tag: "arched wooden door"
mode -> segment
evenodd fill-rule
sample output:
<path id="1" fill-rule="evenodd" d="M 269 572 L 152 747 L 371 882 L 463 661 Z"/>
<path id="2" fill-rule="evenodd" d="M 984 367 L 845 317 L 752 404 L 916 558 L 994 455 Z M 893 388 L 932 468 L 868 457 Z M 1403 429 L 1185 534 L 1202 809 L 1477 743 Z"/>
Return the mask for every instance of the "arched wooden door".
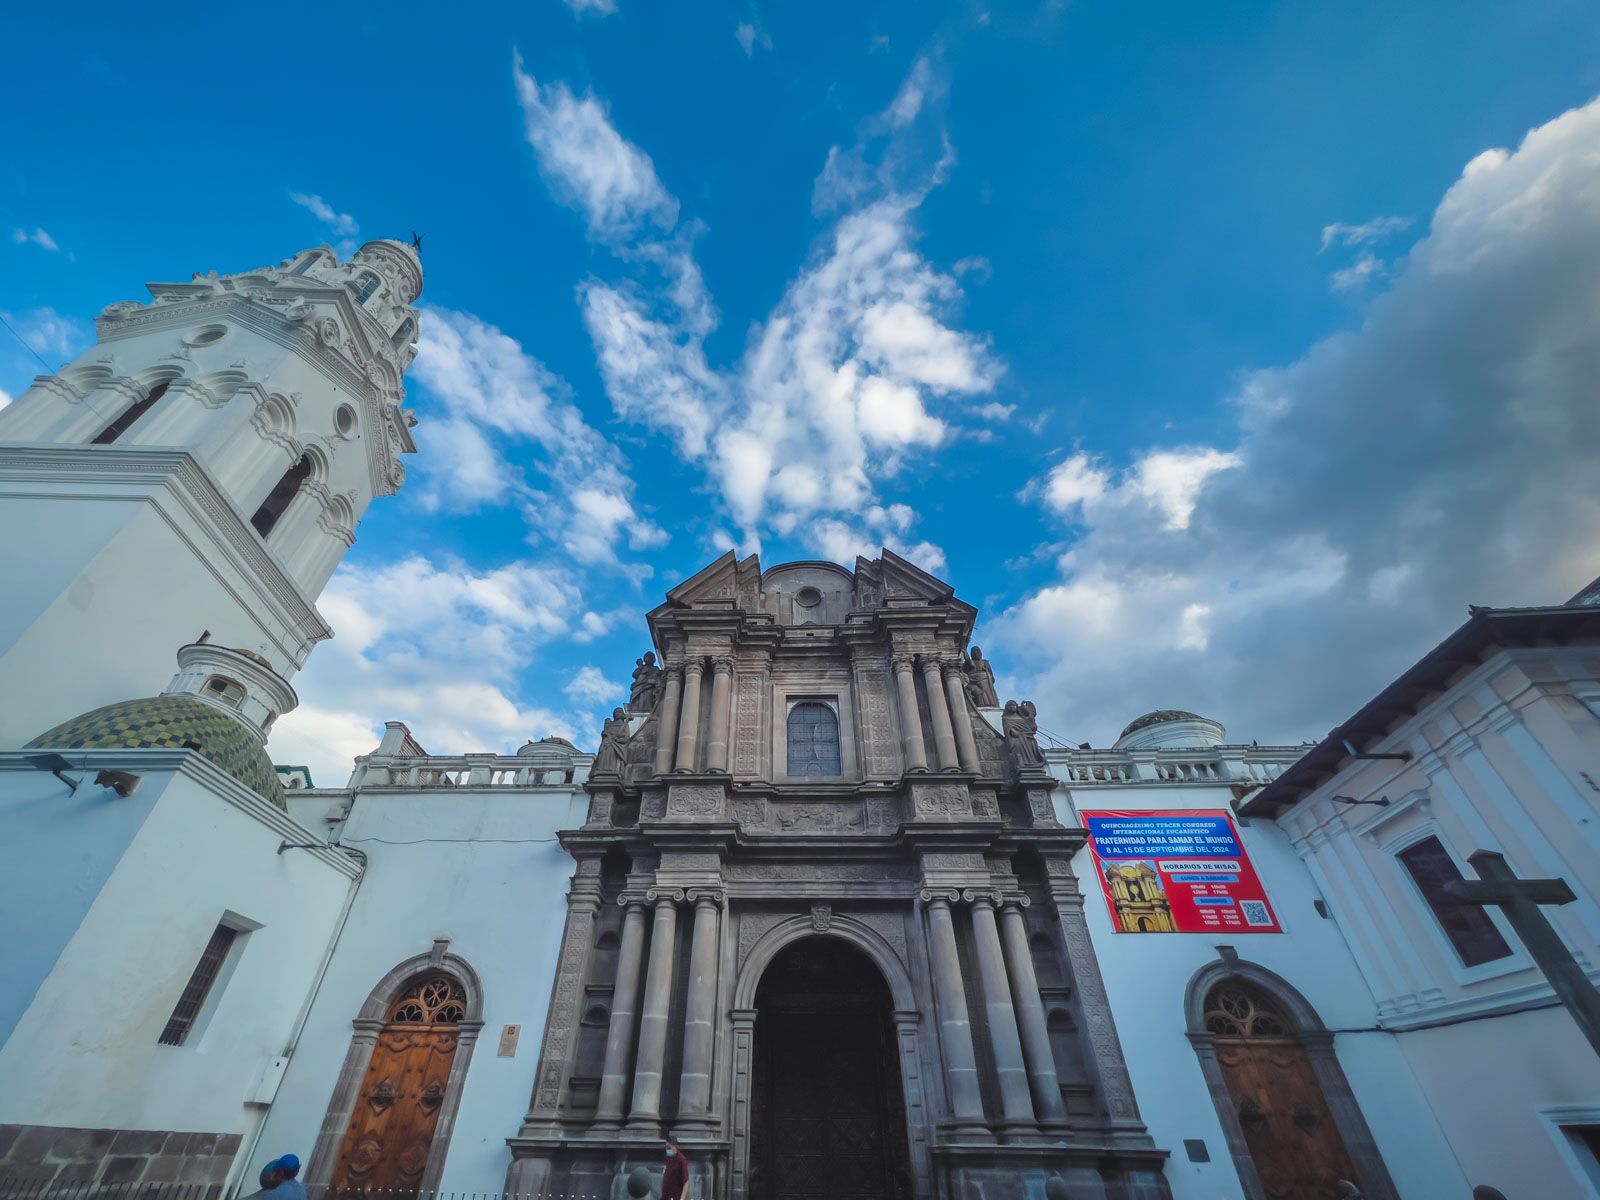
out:
<path id="1" fill-rule="evenodd" d="M 1228 981 L 1213 989 L 1206 1001 L 1205 1027 L 1214 1037 L 1216 1056 L 1252 1160 L 1267 1200 L 1334 1200 L 1341 1195 L 1340 1182 L 1356 1180 L 1356 1171 L 1305 1049 L 1295 1037 L 1290 1021 L 1262 991 L 1237 981 Z"/>
<path id="2" fill-rule="evenodd" d="M 445 973 L 431 973 L 413 979 L 391 1005 L 374 1049 L 331 1180 L 332 1195 L 341 1197 L 382 1190 L 388 1198 L 417 1193 L 424 1174 L 459 1037 L 459 1024 L 465 1015 L 466 995 L 461 983 Z"/>

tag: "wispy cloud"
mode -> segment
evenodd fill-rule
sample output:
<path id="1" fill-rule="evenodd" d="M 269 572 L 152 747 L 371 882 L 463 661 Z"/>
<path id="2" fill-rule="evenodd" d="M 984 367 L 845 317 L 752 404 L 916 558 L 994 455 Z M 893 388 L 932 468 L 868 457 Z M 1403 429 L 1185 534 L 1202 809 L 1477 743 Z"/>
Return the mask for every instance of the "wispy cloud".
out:
<path id="1" fill-rule="evenodd" d="M 741 22 L 736 27 L 734 36 L 747 57 L 753 57 L 754 51 L 757 46 L 769 50 L 773 47 L 770 35 L 765 30 L 759 29 L 753 24 Z"/>
<path id="2" fill-rule="evenodd" d="M 1326 251 L 1335 245 L 1349 248 L 1364 246 L 1386 239 L 1410 227 L 1412 223 L 1411 218 L 1398 216 L 1380 216 L 1359 224 L 1333 223 L 1323 227 L 1321 238 L 1321 250 Z"/>
<path id="3" fill-rule="evenodd" d="M 60 247 L 54 238 L 45 230 L 41 227 L 35 227 L 30 231 L 23 228 L 16 228 L 13 232 L 13 242 L 20 245 L 32 244 L 50 252 L 59 251 Z"/>
<path id="4" fill-rule="evenodd" d="M 843 209 L 734 365 L 714 366 L 704 350 L 718 314 L 692 253 L 698 227 L 677 225 L 678 203 L 663 186 L 648 155 L 618 133 L 599 100 L 575 97 L 562 85 L 539 85 L 518 66 L 516 76 L 531 144 L 555 197 L 586 215 L 591 237 L 614 250 L 625 277 L 585 281 L 579 295 L 606 388 L 618 415 L 669 435 L 685 458 L 705 469 L 749 547 L 766 531 L 807 536 L 823 551 L 837 555 L 874 537 L 913 548 L 927 561 L 943 562 L 937 548 L 910 541 L 911 509 L 879 501 L 876 482 L 893 476 L 910 456 L 931 452 L 950 440 L 952 418 L 993 422 L 1011 414 L 981 405 L 941 412 L 953 400 L 990 393 L 1002 370 L 985 337 L 963 332 L 952 323 L 962 295 L 955 277 L 932 266 L 916 249 L 915 211 L 953 159 L 941 132 L 915 128 L 944 88 L 931 59 L 919 57 L 887 109 L 864 123 L 856 146 L 831 153 L 818 184 L 830 210 Z"/>
<path id="5" fill-rule="evenodd" d="M 617 10 L 616 0 L 564 0 L 568 7 L 579 17 L 587 15 L 605 16 L 614 14 Z"/>
<path id="6" fill-rule="evenodd" d="M 290 190 L 289 196 L 294 203 L 308 210 L 320 221 L 327 225 L 334 234 L 341 236 L 352 236 L 359 233 L 359 226 L 356 220 L 349 214 L 337 211 L 319 195 L 311 195 Z"/>

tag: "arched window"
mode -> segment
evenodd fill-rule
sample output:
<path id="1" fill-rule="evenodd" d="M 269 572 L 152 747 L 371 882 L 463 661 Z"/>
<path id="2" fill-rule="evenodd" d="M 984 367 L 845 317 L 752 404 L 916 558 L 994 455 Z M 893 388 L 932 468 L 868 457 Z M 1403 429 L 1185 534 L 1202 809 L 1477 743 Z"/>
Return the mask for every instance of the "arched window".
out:
<path id="1" fill-rule="evenodd" d="M 841 775 L 841 765 L 838 720 L 829 705 L 816 701 L 807 701 L 795 705 L 789 714 L 787 729 L 788 751 L 788 775 L 793 776 L 835 777 Z"/>
<path id="2" fill-rule="evenodd" d="M 415 324 L 408 318 L 401 323 L 392 339 L 392 346 L 397 350 L 401 350 L 413 341 L 416 336 Z"/>
<path id="3" fill-rule="evenodd" d="M 251 523 L 261 537 L 266 537 L 287 509 L 311 471 L 311 460 L 308 454 L 303 455 L 290 467 L 252 517 Z"/>
<path id="4" fill-rule="evenodd" d="M 1238 981 L 1227 981 L 1215 988 L 1207 999 L 1204 1017 L 1207 1032 L 1220 1036 L 1257 1037 L 1281 1037 L 1290 1034 L 1290 1022 L 1273 1002 L 1260 990 Z"/>
<path id="5" fill-rule="evenodd" d="M 370 272 L 363 272 L 355 279 L 356 287 L 354 298 L 356 304 L 363 305 L 374 293 L 380 284 L 379 276 Z"/>
<path id="6" fill-rule="evenodd" d="M 212 699 L 234 708 L 238 708 L 246 694 L 242 685 L 233 680 L 218 676 L 208 678 L 202 688 L 203 694 Z"/>
<path id="7" fill-rule="evenodd" d="M 466 1004 L 466 993 L 460 982 L 448 975 L 440 973 L 422 976 L 411 982 L 391 1004 L 387 1019 L 389 1024 L 452 1025 L 458 1024 L 465 1018 Z"/>
<path id="8" fill-rule="evenodd" d="M 92 440 L 91 444 L 110 444 L 115 442 L 167 392 L 171 381 L 163 380 L 149 389 L 143 397 L 132 404 L 108 425 Z"/>
<path id="9" fill-rule="evenodd" d="M 312 252 L 303 256 L 293 267 L 290 273 L 294 275 L 304 275 L 309 269 L 320 261 L 321 255 L 317 252 Z"/>

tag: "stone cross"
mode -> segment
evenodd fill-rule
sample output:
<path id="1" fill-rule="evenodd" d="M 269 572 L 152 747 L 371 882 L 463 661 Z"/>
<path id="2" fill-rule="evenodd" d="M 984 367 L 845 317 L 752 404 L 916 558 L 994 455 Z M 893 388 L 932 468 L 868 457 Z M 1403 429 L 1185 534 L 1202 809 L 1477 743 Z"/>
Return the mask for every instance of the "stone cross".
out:
<path id="1" fill-rule="evenodd" d="M 1587 975 L 1540 909 L 1542 905 L 1562 905 L 1575 901 L 1576 895 L 1563 879 L 1519 879 L 1499 853 L 1479 849 L 1467 858 L 1479 876 L 1479 881 L 1457 881 L 1446 885 L 1446 894 L 1454 903 L 1498 907 L 1596 1052 L 1600 1055 L 1600 993 L 1589 981 Z"/>

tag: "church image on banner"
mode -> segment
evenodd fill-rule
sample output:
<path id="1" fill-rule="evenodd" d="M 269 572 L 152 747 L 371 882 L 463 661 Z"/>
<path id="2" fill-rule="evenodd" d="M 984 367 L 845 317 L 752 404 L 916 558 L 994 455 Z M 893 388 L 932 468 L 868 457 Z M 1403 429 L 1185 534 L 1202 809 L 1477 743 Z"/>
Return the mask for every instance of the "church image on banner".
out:
<path id="1" fill-rule="evenodd" d="M 424 277 L 413 246 L 375 240 L 344 261 L 323 247 L 253 271 L 150 285 L 151 301 L 112 303 L 97 320 L 98 344 L 0 410 L 0 556 L 29 566 L 0 591 L 0 902 L 13 938 L 0 1006 L 0 1196 L 198 1188 L 192 1200 L 248 1194 L 265 1162 L 293 1149 L 312 1197 L 473 1192 L 619 1200 L 659 1177 L 664 1137 L 687 1152 L 693 1200 L 1249 1200 L 1589 1195 L 1600 1177 L 1600 1064 L 1501 915 L 1444 903 L 1474 850 L 1498 850 L 1521 879 L 1564 878 L 1577 899 L 1546 914 L 1587 971 L 1600 961 L 1600 587 L 1546 609 L 1483 610 L 1321 744 L 1260 747 L 1196 713 L 1166 708 L 1133 719 L 1112 747 L 1062 746 L 1040 731 L 1032 703 L 1000 696 L 959 589 L 888 550 L 844 564 L 721 555 L 671 589 L 637 622 L 643 652 L 593 752 L 547 736 L 516 748 L 428 747 L 395 721 L 340 788 L 271 762 L 271 726 L 298 703 L 292 680 L 330 630 L 316 604 L 370 503 L 403 487 L 415 420 L 403 403 Z"/>

